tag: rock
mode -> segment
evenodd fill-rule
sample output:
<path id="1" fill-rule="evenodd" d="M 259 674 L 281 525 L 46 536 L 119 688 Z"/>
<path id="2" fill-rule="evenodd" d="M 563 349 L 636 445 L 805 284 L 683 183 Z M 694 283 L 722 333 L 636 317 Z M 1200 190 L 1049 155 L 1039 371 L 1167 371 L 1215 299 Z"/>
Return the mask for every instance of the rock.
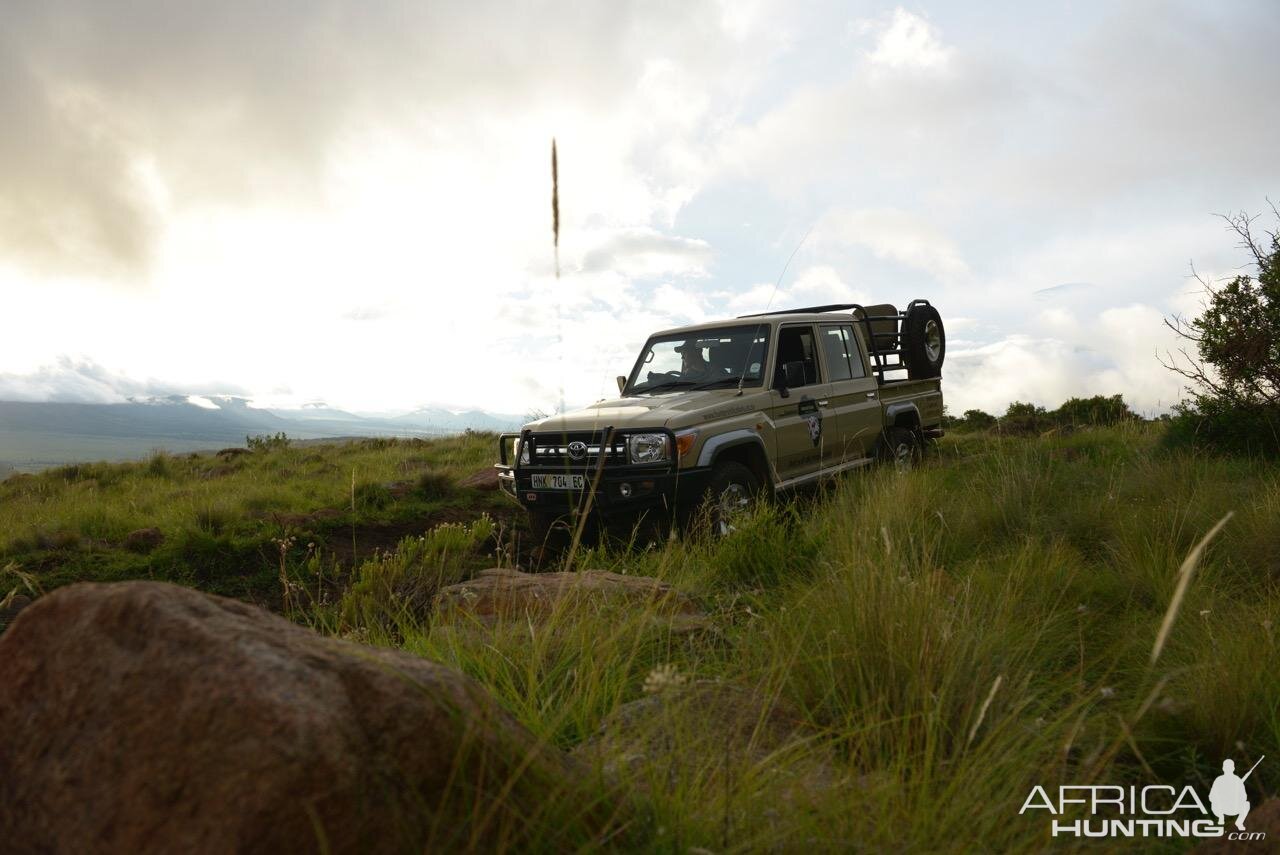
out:
<path id="1" fill-rule="evenodd" d="M 123 541 L 123 546 L 131 551 L 142 553 L 150 553 L 164 541 L 165 537 L 159 528 L 150 527 L 132 531 L 127 534 Z"/>
<path id="2" fill-rule="evenodd" d="M 484 491 L 497 491 L 499 488 L 498 473 L 496 469 L 489 467 L 464 478 L 459 483 L 460 487 Z"/>
<path id="3" fill-rule="evenodd" d="M 1265 855 L 1277 852 L 1280 845 L 1280 797 L 1271 797 L 1252 808 L 1245 821 L 1246 833 L 1264 833 L 1265 837 L 1259 840 L 1231 841 L 1225 837 L 1206 840 L 1194 849 L 1195 855 L 1223 855 L 1239 853 L 1243 855 Z M 1226 816 L 1225 834 L 1235 831 L 1235 817 Z"/>
<path id="4" fill-rule="evenodd" d="M 10 625 L 21 611 L 31 604 L 32 600 L 27 595 L 15 594 L 5 597 L 0 597 L 0 633 L 4 632 L 6 628 Z"/>
<path id="5" fill-rule="evenodd" d="M 582 767 L 539 742 L 474 681 L 444 666 L 404 653 L 324 637 L 255 607 L 166 583 L 127 582 L 69 585 L 35 601 L 0 639 L 0 842 L 12 852 L 392 852 L 475 848 L 594 848 L 615 821 L 598 784 L 588 791 Z"/>
<path id="6" fill-rule="evenodd" d="M 567 598 L 594 606 L 613 605 L 652 609 L 655 614 L 692 615 L 700 613 L 696 604 L 688 597 L 664 582 L 648 577 L 623 575 L 602 571 L 558 572 L 533 574 L 502 568 L 482 570 L 471 580 L 441 588 L 435 599 L 437 613 L 444 618 L 465 614 L 489 623 L 499 618 L 518 618 L 546 616 Z"/>

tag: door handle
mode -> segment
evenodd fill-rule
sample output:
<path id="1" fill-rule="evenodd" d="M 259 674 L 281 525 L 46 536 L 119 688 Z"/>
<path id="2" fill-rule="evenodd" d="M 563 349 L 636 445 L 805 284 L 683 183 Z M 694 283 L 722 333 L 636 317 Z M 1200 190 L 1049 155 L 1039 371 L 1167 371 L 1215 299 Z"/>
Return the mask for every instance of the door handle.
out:
<path id="1" fill-rule="evenodd" d="M 816 402 L 820 406 L 826 406 L 830 403 L 828 399 L 821 399 Z"/>
<path id="2" fill-rule="evenodd" d="M 871 399 L 875 398 L 877 393 L 875 392 L 867 392 L 866 395 L 867 398 Z"/>

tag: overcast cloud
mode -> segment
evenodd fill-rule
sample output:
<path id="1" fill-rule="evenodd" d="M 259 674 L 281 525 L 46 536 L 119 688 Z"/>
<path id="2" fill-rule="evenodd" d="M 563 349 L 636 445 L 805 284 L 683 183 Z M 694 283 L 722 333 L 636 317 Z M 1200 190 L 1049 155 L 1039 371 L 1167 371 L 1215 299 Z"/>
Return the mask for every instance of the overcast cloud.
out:
<path id="1" fill-rule="evenodd" d="M 516 413 L 608 395 L 652 329 L 808 302 L 932 300 L 948 322 L 948 405 L 1001 410 L 1012 398 L 1054 405 L 1071 395 L 1118 392 L 1149 413 L 1178 400 L 1179 384 L 1155 359 L 1170 343 L 1160 319 L 1198 306 L 1189 266 L 1227 276 L 1246 260 L 1212 212 L 1262 208 L 1280 193 L 1280 112 L 1272 104 L 1280 70 L 1280 9 L 1272 2 L 1020 5 L 721 2 L 567 4 L 286 2 L 282 3 L 8 2 L 0 38 L 0 282 L 0 398 L 116 400 L 148 390 L 245 394 L 274 405 L 320 399 L 351 409 L 409 409 L 428 400 Z M 559 139 L 562 220 L 559 281 L 551 248 L 549 145 Z"/>

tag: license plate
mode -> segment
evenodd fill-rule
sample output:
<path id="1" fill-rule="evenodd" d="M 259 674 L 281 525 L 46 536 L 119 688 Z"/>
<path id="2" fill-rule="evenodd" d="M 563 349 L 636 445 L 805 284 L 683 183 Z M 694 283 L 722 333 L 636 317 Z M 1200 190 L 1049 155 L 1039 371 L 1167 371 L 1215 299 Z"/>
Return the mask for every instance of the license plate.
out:
<path id="1" fill-rule="evenodd" d="M 582 490 L 585 486 L 585 477 L 580 474 L 532 474 L 532 487 L 536 489 L 571 490 Z"/>

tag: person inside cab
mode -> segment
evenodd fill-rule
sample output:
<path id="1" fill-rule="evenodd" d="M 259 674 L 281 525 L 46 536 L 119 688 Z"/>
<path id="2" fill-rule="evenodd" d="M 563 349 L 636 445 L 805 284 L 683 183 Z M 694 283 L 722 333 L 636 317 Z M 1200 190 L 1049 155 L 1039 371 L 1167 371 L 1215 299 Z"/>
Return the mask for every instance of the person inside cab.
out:
<path id="1" fill-rule="evenodd" d="M 681 379 L 697 381 L 708 379 L 710 375 L 710 368 L 696 339 L 688 339 L 681 345 L 675 348 L 676 352 L 681 354 Z"/>

